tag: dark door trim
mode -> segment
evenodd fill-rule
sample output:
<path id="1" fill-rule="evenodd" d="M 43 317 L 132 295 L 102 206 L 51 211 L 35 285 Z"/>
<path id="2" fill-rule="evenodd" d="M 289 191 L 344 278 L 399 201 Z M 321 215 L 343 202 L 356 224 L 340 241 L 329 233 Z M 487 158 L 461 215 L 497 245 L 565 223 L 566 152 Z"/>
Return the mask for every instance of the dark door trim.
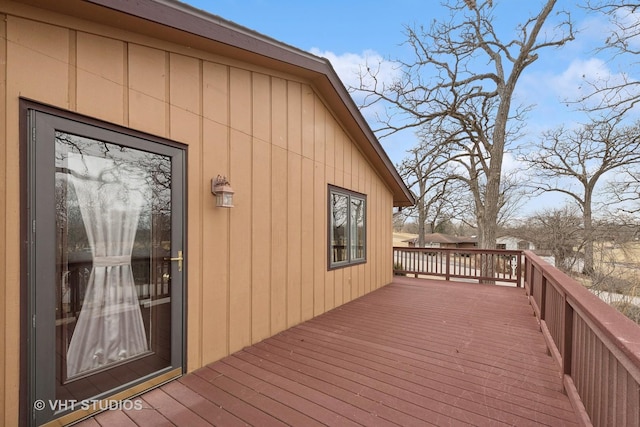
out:
<path id="1" fill-rule="evenodd" d="M 115 138 L 114 142 L 126 145 L 134 139 L 137 148 L 160 153 L 176 153 L 176 149 L 181 152 L 172 163 L 172 174 L 181 178 L 172 181 L 172 194 L 180 198 L 172 211 L 181 227 L 172 227 L 172 239 L 180 244 L 187 263 L 186 218 L 186 198 L 187 192 L 186 171 L 187 147 L 179 143 L 25 99 L 20 99 L 20 193 L 21 277 L 20 302 L 21 317 L 20 326 L 20 425 L 31 425 L 34 419 L 32 406 L 37 394 L 50 394 L 49 386 L 35 383 L 34 374 L 36 366 L 48 366 L 52 354 L 36 354 L 35 331 L 50 328 L 46 321 L 55 318 L 54 308 L 49 309 L 48 316 L 35 316 L 37 300 L 32 286 L 39 281 L 46 281 L 47 271 L 51 271 L 54 256 L 38 258 L 38 252 L 55 251 L 55 223 L 53 214 L 41 214 L 36 209 L 36 202 L 42 204 L 43 200 L 36 200 L 36 185 L 43 176 L 52 179 L 54 172 L 50 166 L 42 168 L 48 163 L 38 161 L 52 154 L 52 144 L 45 144 L 42 133 L 50 132 L 54 128 L 33 130 L 45 121 L 45 128 L 51 124 L 72 128 L 81 133 L 90 132 L 91 137 L 109 141 Z M 165 382 L 174 377 L 183 373 L 186 366 L 186 268 L 183 268 L 181 288 L 171 305 L 172 317 L 178 324 L 179 333 L 172 335 L 171 366 L 154 374 L 150 378 L 144 377 L 104 394 L 122 399 Z M 55 195 L 39 193 L 39 197 L 49 198 L 45 202 L 51 203 Z M 53 337 L 44 338 L 48 345 L 53 345 Z M 172 274 L 178 274 L 175 264 L 172 268 Z M 38 241 L 34 238 L 37 225 Z M 78 414 L 77 419 L 88 414 Z"/>

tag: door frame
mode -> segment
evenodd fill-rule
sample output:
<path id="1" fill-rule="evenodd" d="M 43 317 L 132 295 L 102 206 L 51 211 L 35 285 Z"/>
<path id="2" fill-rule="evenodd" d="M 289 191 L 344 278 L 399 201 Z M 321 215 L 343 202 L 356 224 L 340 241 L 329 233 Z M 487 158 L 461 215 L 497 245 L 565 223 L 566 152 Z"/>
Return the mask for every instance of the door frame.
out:
<path id="1" fill-rule="evenodd" d="M 20 415 L 21 425 L 33 425 L 36 421 L 36 412 L 33 407 L 39 393 L 50 394 L 53 383 L 45 386 L 36 381 L 36 368 L 46 362 L 50 355 L 35 354 L 37 336 L 44 335 L 42 330 L 52 329 L 55 336 L 55 325 L 48 325 L 47 321 L 55 318 L 55 309 L 51 308 L 45 319 L 35 317 L 37 297 L 34 285 L 45 279 L 47 268 L 38 268 L 42 262 L 49 263 L 55 267 L 55 215 L 49 212 L 49 219 L 37 211 L 36 190 L 37 174 L 48 174 L 53 181 L 53 170 L 37 169 L 36 158 L 43 151 L 34 149 L 40 137 L 35 130 L 38 123 L 31 123 L 34 117 L 58 124 L 88 129 L 91 137 L 117 143 L 128 140 L 136 140 L 135 148 L 162 153 L 162 147 L 170 151 L 179 150 L 178 161 L 172 162 L 172 176 L 180 176 L 180 180 L 172 180 L 172 197 L 177 196 L 178 200 L 172 213 L 180 227 L 172 227 L 172 257 L 177 256 L 177 251 L 182 249 L 185 262 L 182 271 L 178 272 L 177 262 L 171 263 L 171 276 L 183 279 L 172 286 L 176 292 L 172 295 L 171 316 L 172 331 L 171 366 L 117 387 L 94 398 L 98 399 L 123 400 L 178 377 L 186 371 L 186 322 L 187 244 L 186 213 L 187 199 L 187 146 L 179 143 L 78 114 L 25 99 L 20 99 L 20 170 L 21 188 L 20 219 L 21 244 L 20 338 Z M 62 413 L 52 421 L 57 425 L 61 422 L 68 423 L 85 417 L 100 410 L 75 409 Z M 49 260 L 36 261 L 37 252 L 43 250 L 53 253 Z M 112 141 L 108 136 L 118 136 L 118 141 Z M 37 224 L 38 240 L 34 239 Z M 55 344 L 55 340 L 51 338 L 49 344 Z M 52 195 L 46 203 L 51 203 Z M 55 363 L 53 380 L 55 383 Z M 55 399 L 55 393 L 50 398 Z M 44 244 L 44 248 L 37 246 Z"/>

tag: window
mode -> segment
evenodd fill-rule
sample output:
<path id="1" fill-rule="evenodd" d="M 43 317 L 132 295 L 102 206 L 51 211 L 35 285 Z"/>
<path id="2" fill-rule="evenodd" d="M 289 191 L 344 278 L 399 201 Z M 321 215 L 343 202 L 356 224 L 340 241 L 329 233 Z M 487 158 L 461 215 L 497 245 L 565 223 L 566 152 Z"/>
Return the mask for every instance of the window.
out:
<path id="1" fill-rule="evenodd" d="M 329 254 L 329 269 L 366 262 L 366 196 L 358 193 L 336 187 L 329 186 L 329 234 L 328 238 Z"/>
<path id="2" fill-rule="evenodd" d="M 521 250 L 530 250 L 530 242 L 526 241 L 519 241 L 518 244 L 518 249 Z"/>

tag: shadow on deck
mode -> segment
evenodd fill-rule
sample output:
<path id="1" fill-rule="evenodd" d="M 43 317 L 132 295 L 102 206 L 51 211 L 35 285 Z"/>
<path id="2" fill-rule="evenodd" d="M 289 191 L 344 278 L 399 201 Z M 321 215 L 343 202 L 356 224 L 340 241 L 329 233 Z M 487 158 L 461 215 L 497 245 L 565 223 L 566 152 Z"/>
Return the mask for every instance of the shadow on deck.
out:
<path id="1" fill-rule="evenodd" d="M 187 375 L 140 396 L 144 410 L 108 411 L 83 422 L 81 426 L 242 425 L 270 426 L 275 425 L 313 426 L 318 425 L 393 425 L 410 426 L 487 425 L 548 426 L 577 425 L 577 417 L 563 390 L 562 377 L 558 365 L 549 354 L 538 323 L 523 289 L 497 286 L 398 277 L 389 285 Z"/>

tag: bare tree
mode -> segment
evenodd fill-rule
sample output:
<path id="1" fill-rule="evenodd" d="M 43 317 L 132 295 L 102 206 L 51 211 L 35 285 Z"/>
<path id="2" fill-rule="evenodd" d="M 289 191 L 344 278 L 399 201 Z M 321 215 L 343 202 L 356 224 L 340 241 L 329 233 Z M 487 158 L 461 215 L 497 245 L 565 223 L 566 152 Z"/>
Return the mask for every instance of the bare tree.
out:
<path id="1" fill-rule="evenodd" d="M 578 259 L 577 254 L 584 244 L 584 231 L 582 225 L 582 220 L 575 207 L 565 206 L 564 207 L 544 210 L 536 213 L 526 221 L 525 225 L 520 229 L 520 234 L 535 245 L 536 249 L 550 252 L 554 258 L 555 266 L 565 272 L 570 272 Z"/>
<path id="2" fill-rule="evenodd" d="M 523 155 L 522 160 L 530 164 L 534 173 L 531 183 L 539 192 L 557 192 L 569 196 L 581 210 L 586 241 L 585 246 L 584 274 L 593 274 L 593 222 L 592 211 L 596 186 L 605 173 L 640 163 L 640 125 L 622 126 L 620 117 L 615 119 L 596 122 L 574 129 L 559 128 L 545 132 L 542 139 L 530 147 L 530 152 Z"/>
<path id="3" fill-rule="evenodd" d="M 640 52 L 640 21 L 638 17 L 640 13 L 640 2 L 623 0 L 588 0 L 586 6 L 587 10 L 601 13 L 608 17 L 611 26 L 611 32 L 607 34 L 602 46 L 598 50 L 602 52 L 610 52 L 613 58 L 623 57 L 631 61 L 621 72 L 618 79 L 605 78 L 597 81 L 585 82 L 591 86 L 592 91 L 577 101 L 584 104 L 584 109 L 591 111 L 607 111 L 622 115 L 633 109 L 640 101 L 640 81 L 629 75 L 629 71 L 637 67 L 638 63 L 636 57 Z"/>
<path id="4" fill-rule="evenodd" d="M 432 145 L 423 139 L 421 144 L 408 151 L 408 154 L 398 167 L 400 174 L 410 189 L 416 201 L 415 209 L 410 213 L 417 213 L 418 237 L 417 247 L 424 247 L 424 237 L 429 223 L 429 232 L 434 232 L 437 223 L 455 216 L 459 206 L 455 201 L 459 182 L 451 178 L 451 173 L 448 160 L 444 153 L 445 146 L 438 144 Z"/>
<path id="5" fill-rule="evenodd" d="M 377 79 L 379 67 L 371 66 L 362 72 L 360 90 L 366 95 L 362 106 L 366 108 L 378 103 L 389 106 L 386 116 L 378 116 L 381 126 L 377 131 L 379 135 L 386 136 L 404 129 L 438 129 L 446 137 L 434 139 L 434 143 L 447 145 L 452 156 L 467 166 L 466 180 L 472 192 L 481 248 L 494 248 L 499 214 L 503 157 L 507 143 L 514 138 L 519 128 L 512 124 L 522 118 L 527 108 L 512 108 L 512 100 L 516 84 L 525 69 L 535 61 L 543 48 L 562 46 L 574 38 L 572 26 L 568 16 L 554 31 L 543 32 L 543 28 L 556 4 L 555 0 L 546 1 L 537 14 L 518 25 L 516 38 L 506 42 L 501 41 L 492 24 L 493 1 L 478 2 L 469 0 L 445 5 L 451 11 L 451 21 L 436 22 L 428 29 L 406 27 L 407 43 L 413 50 L 415 58 L 412 62 L 397 62 L 403 74 L 389 86 Z"/>
<path id="6" fill-rule="evenodd" d="M 619 208 L 620 211 L 626 214 L 636 215 L 640 213 L 640 171 L 638 168 L 624 167 L 622 173 L 617 174 L 616 178 L 608 183 L 608 192 L 620 203 Z"/>

